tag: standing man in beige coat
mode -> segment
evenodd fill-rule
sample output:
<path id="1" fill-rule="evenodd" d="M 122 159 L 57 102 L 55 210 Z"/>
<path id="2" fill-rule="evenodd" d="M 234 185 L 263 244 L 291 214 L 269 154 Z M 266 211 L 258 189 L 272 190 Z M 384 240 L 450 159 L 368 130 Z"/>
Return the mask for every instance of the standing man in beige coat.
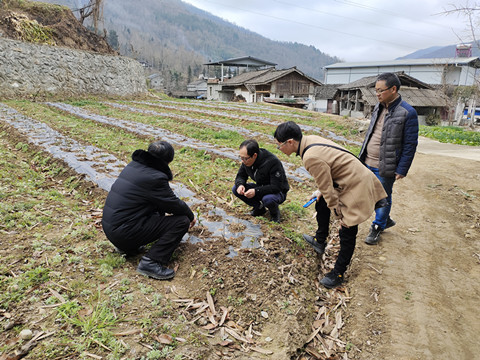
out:
<path id="1" fill-rule="evenodd" d="M 323 254 L 329 232 L 329 224 L 331 211 L 338 220 L 340 220 L 341 226 L 339 233 L 340 241 L 340 251 L 333 270 L 326 274 L 319 283 L 330 289 L 343 283 L 343 276 L 351 260 L 355 248 L 358 225 L 368 219 L 376 207 L 384 205 L 387 195 L 381 183 L 371 171 L 363 165 L 355 155 L 331 141 L 316 135 L 303 136 L 301 129 L 295 122 L 289 121 L 278 126 L 274 134 L 278 149 L 288 156 L 295 152 L 297 156 L 301 156 L 305 168 L 314 178 L 318 189 L 314 196 L 318 197 L 315 205 L 318 228 L 315 237 L 304 234 L 304 239 L 313 246 L 317 253 Z"/>

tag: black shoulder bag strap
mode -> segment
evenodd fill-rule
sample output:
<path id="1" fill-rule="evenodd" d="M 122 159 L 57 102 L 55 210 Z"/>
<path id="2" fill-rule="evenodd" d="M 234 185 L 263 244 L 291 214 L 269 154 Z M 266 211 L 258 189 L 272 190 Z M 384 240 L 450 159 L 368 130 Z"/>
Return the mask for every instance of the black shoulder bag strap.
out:
<path id="1" fill-rule="evenodd" d="M 324 146 L 334 148 L 336 149 L 350 154 L 356 158 L 364 165 L 365 165 L 358 157 L 349 151 L 336 146 L 327 144 L 319 143 L 315 143 L 307 146 L 303 151 L 301 155 L 301 156 L 303 160 L 304 153 L 310 148 L 314 146 Z M 384 198 L 380 200 L 375 204 L 375 209 L 376 209 L 387 206 L 388 205 L 388 201 Z M 339 185 L 334 182 L 333 181 L 334 188 L 337 188 L 338 186 Z"/>
<path id="2" fill-rule="evenodd" d="M 304 153 L 309 149 L 314 146 L 322 146 L 334 148 L 341 151 L 351 154 L 353 156 L 358 159 L 358 157 L 351 152 L 345 149 L 332 145 L 320 143 L 315 143 L 307 146 L 303 151 L 301 155 L 301 156 L 303 160 Z"/>

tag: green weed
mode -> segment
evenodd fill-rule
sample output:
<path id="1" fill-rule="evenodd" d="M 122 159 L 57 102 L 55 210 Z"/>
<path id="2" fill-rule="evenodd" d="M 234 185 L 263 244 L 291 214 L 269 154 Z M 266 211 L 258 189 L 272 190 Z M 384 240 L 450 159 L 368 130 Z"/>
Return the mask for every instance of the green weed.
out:
<path id="1" fill-rule="evenodd" d="M 38 267 L 28 271 L 13 278 L 4 276 L 0 276 L 0 290 L 2 290 L 0 296 L 0 303 L 3 308 L 7 309 L 11 303 L 16 303 L 22 300 L 31 288 L 37 285 L 47 282 L 49 279 L 49 274 L 50 270 L 42 267 Z"/>
<path id="2" fill-rule="evenodd" d="M 155 293 L 154 295 L 153 293 L 153 298 L 151 302 L 151 305 L 155 307 L 161 304 L 161 299 L 162 301 L 163 297 L 161 294 Z"/>
<path id="3" fill-rule="evenodd" d="M 450 126 L 419 126 L 419 135 L 431 138 L 444 143 L 450 143 L 473 146 L 480 146 L 480 133 L 475 131 L 471 131 L 460 127 Z"/>
<path id="4" fill-rule="evenodd" d="M 125 257 L 121 256 L 120 254 L 108 253 L 107 255 L 99 260 L 98 259 L 98 264 L 100 265 L 104 264 L 109 266 L 113 269 L 123 266 L 126 262 L 126 261 Z"/>
<path id="5" fill-rule="evenodd" d="M 101 344 L 113 350 L 116 355 L 121 354 L 125 351 L 125 347 L 114 337 L 111 331 L 116 324 L 120 319 L 112 310 L 107 303 L 99 302 L 93 306 L 91 311 L 86 314 L 81 314 L 82 307 L 76 302 L 69 301 L 59 306 L 57 311 L 61 318 L 67 323 L 72 325 L 79 331 L 80 335 L 75 345 L 76 349 L 80 352 L 89 349 L 94 344 Z M 99 292 L 96 298 L 100 298 Z"/>

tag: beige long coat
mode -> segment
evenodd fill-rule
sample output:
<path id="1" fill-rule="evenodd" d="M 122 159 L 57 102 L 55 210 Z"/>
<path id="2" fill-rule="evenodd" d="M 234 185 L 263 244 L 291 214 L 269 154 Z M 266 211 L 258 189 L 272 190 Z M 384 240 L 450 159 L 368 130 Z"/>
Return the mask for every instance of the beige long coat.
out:
<path id="1" fill-rule="evenodd" d="M 324 146 L 313 146 L 306 151 L 303 157 L 303 163 L 306 169 L 314 178 L 317 186 L 335 217 L 342 220 L 345 225 L 350 226 L 358 225 L 368 219 L 373 212 L 377 201 L 387 197 L 382 185 L 375 175 L 353 155 L 340 150 Z M 342 147 L 330 140 L 314 135 L 303 136 L 299 148 L 300 157 L 305 149 L 309 144 L 320 143 Z"/>

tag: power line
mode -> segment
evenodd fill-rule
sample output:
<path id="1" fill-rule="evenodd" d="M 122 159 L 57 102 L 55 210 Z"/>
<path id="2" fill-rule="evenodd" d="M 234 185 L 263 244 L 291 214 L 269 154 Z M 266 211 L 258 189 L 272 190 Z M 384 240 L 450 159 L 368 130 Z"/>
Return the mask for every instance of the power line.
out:
<path id="1" fill-rule="evenodd" d="M 224 7 L 242 11 L 253 14 L 278 20 L 292 23 L 305 26 L 322 30 L 330 32 L 337 34 L 341 34 L 353 37 L 364 39 L 387 44 L 390 45 L 394 44 L 402 47 L 416 50 L 417 48 L 413 46 L 404 44 L 394 43 L 391 41 L 383 40 L 346 32 L 341 31 L 337 29 L 333 29 L 311 24 L 305 23 L 298 21 L 284 18 L 276 16 L 268 15 L 264 13 L 254 11 L 230 5 L 226 5 L 220 2 L 209 0 L 202 0 L 203 2 L 207 2 L 212 4 L 219 5 Z"/>
<path id="2" fill-rule="evenodd" d="M 447 26 L 446 26 L 442 24 L 426 21 L 419 21 L 415 19 L 407 17 L 407 16 L 399 14 L 398 12 L 394 12 L 387 10 L 370 6 L 352 1 L 348 0 L 332 0 L 335 2 L 341 3 L 346 5 L 351 6 L 357 7 L 372 11 L 406 19 L 407 20 L 425 24 L 432 25 L 444 28 L 451 28 Z M 441 15 L 439 14 L 432 14 L 435 15 Z"/>
<path id="3" fill-rule="evenodd" d="M 403 28 L 394 27 L 390 25 L 389 26 L 385 26 L 377 23 L 365 21 L 358 18 L 347 17 L 333 13 L 302 6 L 284 1 L 278 0 L 272 0 L 278 3 L 291 6 L 312 12 L 322 13 L 327 15 L 345 19 L 351 21 L 353 21 L 387 29 L 394 29 L 399 31 L 437 40 L 441 41 L 445 40 L 440 38 L 416 32 L 406 30 Z M 374 11 L 383 11 L 382 9 L 373 10 L 374 8 L 369 6 L 365 6 L 362 4 L 358 4 L 360 7 L 368 9 Z M 345 2 L 347 5 L 351 5 L 348 3 L 357 4 L 346 0 Z M 433 25 L 440 26 L 446 28 L 445 26 L 433 23 Z M 420 22 L 423 23 L 428 24 L 430 23 L 424 22 Z M 339 0 L 335 0 L 333 1 L 340 2 Z M 386 14 L 391 12 L 385 11 Z M 414 20 L 406 18 L 408 20 Z"/>

